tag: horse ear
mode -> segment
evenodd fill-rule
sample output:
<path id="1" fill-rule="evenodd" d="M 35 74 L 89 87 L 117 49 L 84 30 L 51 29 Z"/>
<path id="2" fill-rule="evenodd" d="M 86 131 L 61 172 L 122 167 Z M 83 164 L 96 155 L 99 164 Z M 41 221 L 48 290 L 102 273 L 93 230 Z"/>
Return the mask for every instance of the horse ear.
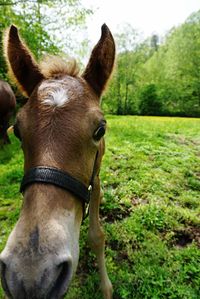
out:
<path id="1" fill-rule="evenodd" d="M 18 30 L 13 24 L 5 33 L 4 39 L 5 55 L 10 73 L 13 78 L 16 82 L 20 90 L 26 95 L 30 96 L 33 91 L 35 87 L 44 77 L 40 71 L 38 64 L 35 62 L 33 57 L 31 53 L 24 43 L 21 40 L 18 34 Z"/>
<path id="2" fill-rule="evenodd" d="M 101 37 L 99 41 L 93 50 L 87 66 L 82 76 L 86 80 L 96 93 L 99 97 L 101 95 L 112 72 L 115 58 L 115 43 L 112 35 L 109 29 L 105 23 L 101 28 Z"/>

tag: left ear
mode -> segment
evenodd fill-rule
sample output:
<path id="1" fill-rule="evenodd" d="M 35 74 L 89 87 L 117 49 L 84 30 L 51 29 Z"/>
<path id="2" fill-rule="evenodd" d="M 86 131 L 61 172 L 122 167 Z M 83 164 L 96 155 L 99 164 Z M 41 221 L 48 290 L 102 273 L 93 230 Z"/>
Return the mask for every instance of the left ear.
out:
<path id="1" fill-rule="evenodd" d="M 102 33 L 101 32 L 101 37 L 99 41 L 93 50 L 88 64 L 82 76 L 89 84 L 93 89 L 98 96 L 101 96 L 102 93 L 110 76 L 112 72 L 115 58 L 115 43 L 112 35 L 109 29 L 106 24 L 104 24 L 101 29 Z"/>
<path id="2" fill-rule="evenodd" d="M 17 84 L 19 88 L 25 95 L 30 96 L 37 84 L 42 81 L 44 77 L 40 70 L 38 65 L 35 61 L 32 54 L 27 47 L 21 40 L 20 36 L 18 34 L 18 29 L 12 24 L 5 33 L 4 38 L 5 56 L 10 73 L 12 77 Z"/>

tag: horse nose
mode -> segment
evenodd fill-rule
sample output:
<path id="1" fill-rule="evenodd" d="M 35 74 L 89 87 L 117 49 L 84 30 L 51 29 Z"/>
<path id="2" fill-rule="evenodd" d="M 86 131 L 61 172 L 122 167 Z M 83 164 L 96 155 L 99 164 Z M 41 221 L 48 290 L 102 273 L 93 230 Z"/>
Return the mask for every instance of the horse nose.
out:
<path id="1" fill-rule="evenodd" d="M 72 277 L 72 259 L 68 257 L 68 258 L 61 262 L 50 267 L 45 268 L 41 274 L 41 272 L 34 276 L 25 274 L 16 269 L 12 269 L 11 263 L 6 262 L 1 260 L 0 262 L 1 278 L 2 286 L 8 298 L 17 299 L 28 299 L 32 298 L 36 299 L 59 299 L 65 294 L 67 290 Z"/>

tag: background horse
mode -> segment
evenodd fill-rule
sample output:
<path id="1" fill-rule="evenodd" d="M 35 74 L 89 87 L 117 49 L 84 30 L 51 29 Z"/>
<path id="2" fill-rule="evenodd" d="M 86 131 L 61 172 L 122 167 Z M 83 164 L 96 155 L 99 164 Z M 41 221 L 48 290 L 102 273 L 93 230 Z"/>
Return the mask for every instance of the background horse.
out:
<path id="1" fill-rule="evenodd" d="M 113 67 L 115 55 L 115 46 L 113 38 L 107 26 L 103 24 L 101 38 L 93 50 L 88 64 L 83 74 L 79 76 L 76 63 L 67 64 L 61 59 L 51 57 L 39 65 L 34 60 L 32 55 L 20 38 L 16 26 L 11 26 L 5 36 L 5 51 L 8 65 L 19 87 L 29 98 L 27 102 L 18 113 L 14 130 L 16 136 L 20 138 L 24 155 L 24 166 L 25 176 L 22 182 L 21 188 L 24 198 L 20 217 L 8 240 L 5 248 L 1 254 L 1 275 L 2 285 L 8 298 L 17 299 L 45 298 L 52 299 L 61 297 L 66 293 L 72 277 L 77 268 L 79 253 L 79 233 L 84 211 L 85 203 L 89 200 L 89 239 L 91 246 L 97 257 L 103 294 L 106 299 L 112 298 L 112 286 L 107 274 L 104 255 L 104 235 L 99 223 L 100 185 L 99 174 L 102 157 L 104 153 L 104 142 L 103 138 L 106 128 L 106 122 L 100 108 L 100 97 L 111 74 Z"/>
<path id="2" fill-rule="evenodd" d="M 1 144 L 1 143 L 6 144 L 10 142 L 7 134 L 7 130 L 9 126 L 9 121 L 16 106 L 16 101 L 15 96 L 9 84 L 6 82 L 2 80 L 0 80 L 0 146 Z"/>

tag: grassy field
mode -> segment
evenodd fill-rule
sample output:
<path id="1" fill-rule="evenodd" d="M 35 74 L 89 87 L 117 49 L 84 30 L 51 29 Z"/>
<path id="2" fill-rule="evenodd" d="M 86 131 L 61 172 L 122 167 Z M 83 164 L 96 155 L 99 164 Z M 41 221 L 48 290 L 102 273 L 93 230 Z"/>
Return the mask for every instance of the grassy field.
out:
<path id="1" fill-rule="evenodd" d="M 107 148 L 102 167 L 101 175 L 104 192 L 104 201 L 101 207 L 101 219 L 106 232 L 106 250 L 108 271 L 114 287 L 114 299 L 158 299 L 165 298 L 196 299 L 200 298 L 200 155 L 200 119 L 145 117 L 123 116 L 125 117 L 108 116 L 108 129 L 106 138 Z M 18 217 L 21 204 L 21 197 L 18 191 L 23 171 L 23 159 L 18 141 L 11 135 L 12 145 L 0 150 L 0 250 L 4 247 L 7 237 Z M 81 229 L 80 250 L 80 260 L 78 270 L 66 298 L 71 299 L 102 299 L 96 266 L 96 261 L 87 244 L 87 233 L 88 219 Z M 0 291 L 0 298 L 4 297 Z"/>

